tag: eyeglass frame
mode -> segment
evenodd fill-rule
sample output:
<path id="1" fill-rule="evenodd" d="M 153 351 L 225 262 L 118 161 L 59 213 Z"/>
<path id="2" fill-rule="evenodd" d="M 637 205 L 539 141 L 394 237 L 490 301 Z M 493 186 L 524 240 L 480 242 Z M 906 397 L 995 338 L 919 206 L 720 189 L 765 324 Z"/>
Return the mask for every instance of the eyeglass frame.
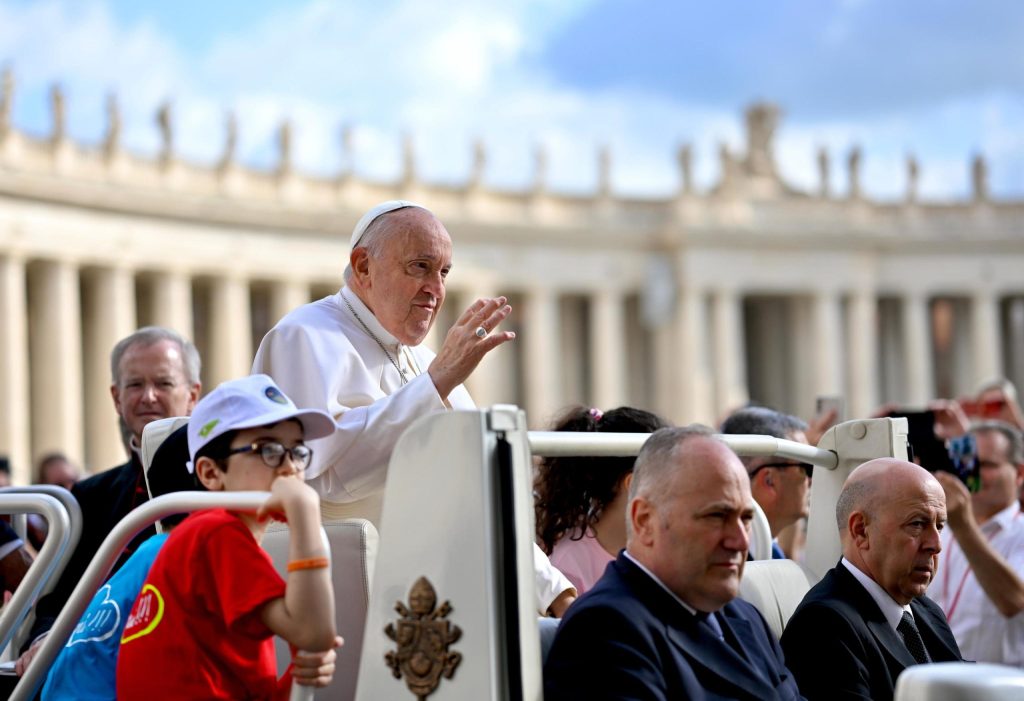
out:
<path id="1" fill-rule="evenodd" d="M 759 466 L 749 473 L 749 477 L 752 478 L 761 470 L 767 468 L 779 468 L 796 467 L 803 470 L 807 479 L 812 481 L 813 477 L 813 471 L 814 465 L 809 463 L 768 463 Z"/>
<path id="2" fill-rule="evenodd" d="M 311 464 L 314 450 L 302 442 L 290 448 L 285 447 L 280 441 L 263 441 L 255 441 L 248 445 L 228 450 L 223 459 L 226 460 L 233 455 L 247 453 L 258 454 L 265 466 L 275 470 L 284 464 L 286 454 L 297 470 L 304 470 Z M 278 445 L 283 450 L 280 454 L 280 461 L 275 465 L 268 462 L 263 451 L 267 446 Z M 307 458 L 303 465 L 295 453 L 295 449 L 304 449 L 307 453 Z"/>

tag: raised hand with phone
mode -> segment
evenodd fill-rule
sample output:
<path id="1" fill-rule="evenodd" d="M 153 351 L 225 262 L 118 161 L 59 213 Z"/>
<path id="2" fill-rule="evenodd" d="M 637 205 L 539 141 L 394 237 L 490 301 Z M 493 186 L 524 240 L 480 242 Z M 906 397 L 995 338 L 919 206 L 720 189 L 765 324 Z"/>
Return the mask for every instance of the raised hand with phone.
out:
<path id="1" fill-rule="evenodd" d="M 972 425 L 968 435 L 974 442 L 978 466 L 978 489 L 972 494 L 951 474 L 935 473 L 945 495 L 948 525 L 941 537 L 940 566 L 927 594 L 942 606 L 965 658 L 986 662 L 1014 665 L 1024 664 L 1024 607 L 1024 583 L 1019 573 L 1024 571 L 1024 518 L 1020 518 L 1019 494 L 1024 481 L 1024 438 L 1015 427 L 1000 421 L 982 421 Z"/>
<path id="2" fill-rule="evenodd" d="M 926 411 L 891 410 L 887 415 L 891 417 L 905 417 L 908 423 L 909 458 L 931 472 L 946 472 L 955 475 L 972 492 L 976 492 L 980 487 L 977 456 L 974 438 L 969 432 L 970 424 L 956 400 L 937 400 L 930 403 Z"/>

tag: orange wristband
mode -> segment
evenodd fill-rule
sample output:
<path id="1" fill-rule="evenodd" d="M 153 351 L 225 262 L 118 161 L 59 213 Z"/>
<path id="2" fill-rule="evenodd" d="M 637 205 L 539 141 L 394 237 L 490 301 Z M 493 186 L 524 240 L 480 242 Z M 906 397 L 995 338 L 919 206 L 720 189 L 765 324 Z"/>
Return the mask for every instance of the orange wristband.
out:
<path id="1" fill-rule="evenodd" d="M 287 572 L 293 572 L 302 570 L 328 568 L 329 566 L 329 561 L 327 557 L 315 557 L 313 558 L 303 559 L 290 561 L 287 565 Z"/>

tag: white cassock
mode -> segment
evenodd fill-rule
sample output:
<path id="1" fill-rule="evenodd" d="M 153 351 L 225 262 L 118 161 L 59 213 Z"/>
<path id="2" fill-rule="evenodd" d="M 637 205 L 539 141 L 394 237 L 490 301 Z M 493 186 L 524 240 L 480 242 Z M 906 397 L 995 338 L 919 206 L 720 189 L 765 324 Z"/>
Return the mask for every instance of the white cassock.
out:
<path id="1" fill-rule="evenodd" d="M 445 401 L 438 393 L 427 370 L 436 354 L 422 346 L 405 346 L 383 328 L 359 297 L 344 287 L 337 293 L 293 310 L 280 320 L 261 341 L 251 372 L 269 374 L 298 407 L 323 409 L 335 418 L 337 429 L 333 436 L 309 441 L 314 455 L 305 479 L 321 496 L 324 519 L 362 517 L 378 525 L 388 463 L 396 441 L 410 423 L 424 414 L 451 409 L 473 410 L 477 407 L 462 384 L 455 388 Z M 573 586 L 535 545 L 536 588 L 541 611 L 545 611 L 557 595 Z M 392 360 L 407 374 L 406 385 Z"/>

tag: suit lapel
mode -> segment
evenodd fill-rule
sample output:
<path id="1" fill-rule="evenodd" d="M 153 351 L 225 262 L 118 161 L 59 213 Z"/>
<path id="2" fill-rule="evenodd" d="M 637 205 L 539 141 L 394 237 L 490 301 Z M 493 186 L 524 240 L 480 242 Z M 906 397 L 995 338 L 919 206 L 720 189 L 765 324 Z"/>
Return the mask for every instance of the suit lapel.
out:
<path id="1" fill-rule="evenodd" d="M 948 624 L 944 618 L 940 619 L 920 599 L 916 599 L 911 602 L 911 607 L 919 630 L 926 648 L 932 660 L 936 662 L 949 661 L 960 661 L 962 658 L 958 649 L 950 645 L 956 645 L 950 631 L 947 639 L 942 633 L 948 630 Z"/>
<path id="2" fill-rule="evenodd" d="M 669 637 L 691 663 L 700 677 L 698 668 L 702 668 L 720 679 L 722 684 L 737 688 L 754 697 L 770 697 L 773 689 L 746 657 L 737 652 L 727 641 L 719 639 L 708 626 L 699 624 L 695 618 L 683 612 L 688 620 L 685 626 L 669 626 Z M 727 638 L 732 637 L 736 640 L 740 649 L 753 653 L 758 645 L 749 621 L 723 614 L 719 619 Z"/>
<path id="3" fill-rule="evenodd" d="M 876 639 L 886 650 L 892 656 L 904 667 L 908 667 L 918 663 L 911 654 L 895 630 L 882 617 L 882 620 L 867 620 L 869 630 Z"/>
<path id="4" fill-rule="evenodd" d="M 772 698 L 774 690 L 745 657 L 736 652 L 728 643 L 718 638 L 708 625 L 703 625 L 683 608 L 672 596 L 621 554 L 614 565 L 628 584 L 657 618 L 665 624 L 668 638 L 691 664 L 698 676 L 712 675 L 719 678 L 722 686 L 738 689 L 756 698 Z M 727 636 L 733 635 L 742 650 L 756 651 L 758 644 L 749 621 L 734 614 L 730 605 L 721 611 L 720 621 Z"/>
<path id="5" fill-rule="evenodd" d="M 841 562 L 835 569 L 837 580 L 847 591 L 849 598 L 855 602 L 856 609 L 860 612 L 871 634 L 886 651 L 904 667 L 909 667 L 917 663 L 895 630 L 889 625 L 882 612 L 871 596 Z"/>

